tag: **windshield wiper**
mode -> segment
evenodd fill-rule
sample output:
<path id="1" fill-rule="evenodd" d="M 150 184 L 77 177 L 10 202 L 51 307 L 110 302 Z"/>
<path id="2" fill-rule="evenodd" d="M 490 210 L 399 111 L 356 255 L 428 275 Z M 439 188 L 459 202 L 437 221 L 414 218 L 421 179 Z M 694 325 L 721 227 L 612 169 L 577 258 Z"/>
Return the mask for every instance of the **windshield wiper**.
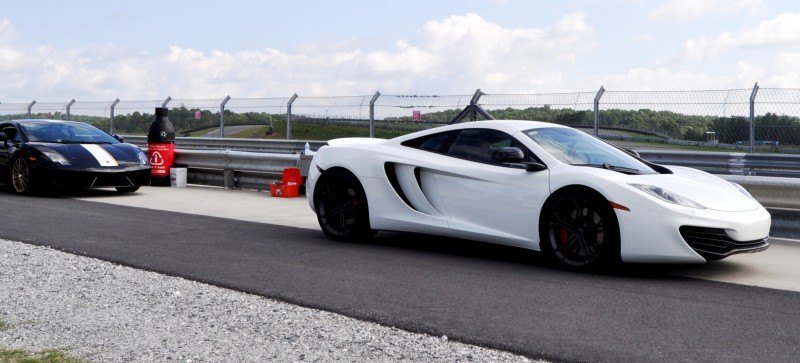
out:
<path id="1" fill-rule="evenodd" d="M 624 167 L 620 166 L 612 165 L 608 163 L 601 164 L 570 164 L 576 166 L 585 166 L 592 167 L 601 168 L 626 174 L 630 174 L 637 175 L 644 174 L 640 170 L 632 168 Z"/>

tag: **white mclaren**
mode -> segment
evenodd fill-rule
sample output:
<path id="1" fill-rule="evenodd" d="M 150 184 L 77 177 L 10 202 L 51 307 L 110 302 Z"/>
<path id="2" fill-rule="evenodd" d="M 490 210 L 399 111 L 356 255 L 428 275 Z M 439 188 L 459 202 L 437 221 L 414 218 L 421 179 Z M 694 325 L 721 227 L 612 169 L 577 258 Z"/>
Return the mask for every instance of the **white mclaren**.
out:
<path id="1" fill-rule="evenodd" d="M 504 244 L 543 252 L 562 267 L 586 269 L 618 262 L 655 263 L 701 263 L 741 253 L 762 251 L 767 248 L 771 216 L 743 187 L 699 170 L 686 167 L 656 165 L 573 128 L 536 121 L 481 121 L 444 126 L 389 139 L 348 138 L 332 140 L 314 155 L 307 182 L 308 199 L 325 234 L 333 240 L 357 240 L 370 238 L 379 230 L 413 232 Z"/>

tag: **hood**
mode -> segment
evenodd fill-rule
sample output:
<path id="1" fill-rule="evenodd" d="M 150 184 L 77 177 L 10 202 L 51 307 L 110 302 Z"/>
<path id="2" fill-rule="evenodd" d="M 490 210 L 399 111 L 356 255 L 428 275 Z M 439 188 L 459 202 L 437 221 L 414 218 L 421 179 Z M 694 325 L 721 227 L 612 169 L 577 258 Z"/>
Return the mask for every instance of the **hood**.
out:
<path id="1" fill-rule="evenodd" d="M 31 143 L 31 146 L 41 146 L 55 151 L 61 154 L 71 162 L 72 166 L 83 167 L 103 167 L 126 166 L 133 164 L 141 165 L 136 151 L 137 147 L 133 145 L 124 143 L 112 144 L 72 144 L 50 143 Z"/>
<path id="2" fill-rule="evenodd" d="M 734 186 L 729 182 L 708 173 L 692 168 L 676 166 L 667 166 L 674 174 L 633 175 L 626 179 L 631 183 L 645 184 L 659 187 L 687 198 L 704 206 L 709 209 L 730 212 L 747 211 L 756 209 L 761 206 L 758 202 L 744 195 Z"/>

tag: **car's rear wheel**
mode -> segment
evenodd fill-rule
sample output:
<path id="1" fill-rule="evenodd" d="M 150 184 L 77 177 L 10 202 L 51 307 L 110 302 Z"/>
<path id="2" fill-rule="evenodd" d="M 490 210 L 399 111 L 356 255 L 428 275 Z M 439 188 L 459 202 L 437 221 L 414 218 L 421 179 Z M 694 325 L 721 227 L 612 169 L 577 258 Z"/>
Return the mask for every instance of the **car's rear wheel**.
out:
<path id="1" fill-rule="evenodd" d="M 26 160 L 22 157 L 18 157 L 12 162 L 12 166 L 10 174 L 12 187 L 13 191 L 18 194 L 32 194 L 34 191 L 34 187 L 32 175 L 30 168 Z"/>
<path id="2" fill-rule="evenodd" d="M 141 186 L 127 186 L 123 187 L 115 187 L 116 191 L 120 193 L 132 193 L 137 191 L 140 187 Z"/>
<path id="3" fill-rule="evenodd" d="M 541 229 L 542 249 L 554 263 L 561 267 L 576 270 L 586 270 L 609 266 L 619 261 L 619 230 L 616 216 L 608 201 L 598 194 L 582 190 L 578 190 L 561 194 L 546 209 L 544 223 Z"/>
<path id="4" fill-rule="evenodd" d="M 345 170 L 331 170 L 322 175 L 315 188 L 315 207 L 320 227 L 329 238 L 339 241 L 360 241 L 371 237 L 376 233 L 370 227 L 367 198 L 363 188 L 357 177 Z"/>

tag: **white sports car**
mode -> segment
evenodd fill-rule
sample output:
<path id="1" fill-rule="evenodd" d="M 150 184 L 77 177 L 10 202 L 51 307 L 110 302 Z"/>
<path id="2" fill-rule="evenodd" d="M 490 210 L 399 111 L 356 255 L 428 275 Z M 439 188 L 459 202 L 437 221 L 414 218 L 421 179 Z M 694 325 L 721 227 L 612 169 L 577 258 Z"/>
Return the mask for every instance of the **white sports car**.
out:
<path id="1" fill-rule="evenodd" d="M 559 265 L 570 268 L 584 269 L 616 262 L 699 263 L 723 258 L 736 253 L 761 251 L 767 248 L 771 219 L 769 213 L 741 186 L 692 168 L 656 165 L 573 128 L 548 123 L 529 121 L 481 121 L 444 126 L 390 139 L 349 138 L 332 140 L 314 156 L 307 182 L 308 199 L 325 234 L 335 240 L 354 240 L 372 237 L 377 230 L 403 231 L 454 237 L 510 245 L 543 252 Z"/>

